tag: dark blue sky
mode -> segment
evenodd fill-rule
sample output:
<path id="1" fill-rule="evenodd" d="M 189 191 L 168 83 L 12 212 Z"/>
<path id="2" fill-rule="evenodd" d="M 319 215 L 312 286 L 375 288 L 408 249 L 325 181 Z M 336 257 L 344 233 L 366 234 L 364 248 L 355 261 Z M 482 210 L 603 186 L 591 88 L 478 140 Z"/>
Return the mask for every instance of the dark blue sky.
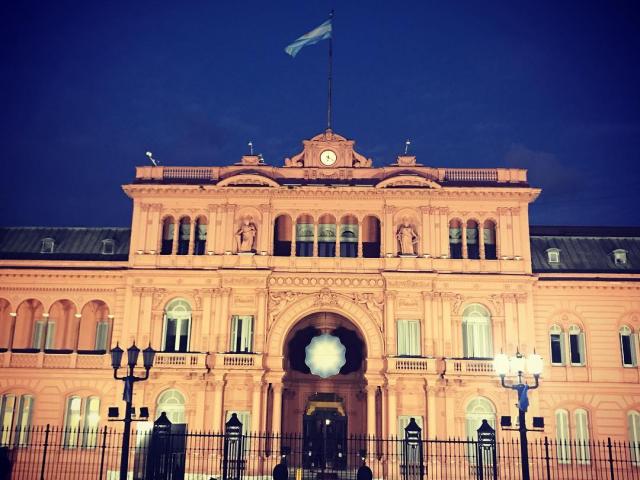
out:
<path id="1" fill-rule="evenodd" d="M 132 180 L 135 166 L 148 163 L 143 153 L 149 149 L 166 165 L 222 165 L 237 162 L 251 139 L 269 164 L 281 165 L 284 157 L 299 152 L 301 140 L 321 132 L 325 128 L 327 42 L 303 49 L 294 60 L 283 52 L 285 45 L 325 20 L 334 6 L 334 130 L 357 141 L 357 149 L 379 166 L 393 162 L 408 137 L 420 163 L 433 166 L 464 167 L 514 166 L 528 168 L 531 183 L 544 191 L 531 210 L 533 224 L 640 225 L 640 5 L 637 1 L 567 2 L 447 2 L 213 1 L 1 2 L 0 21 L 2 72 L 0 79 L 0 150 L 3 178 L 0 200 L 1 225 L 128 226 L 131 205 L 119 186 Z"/>

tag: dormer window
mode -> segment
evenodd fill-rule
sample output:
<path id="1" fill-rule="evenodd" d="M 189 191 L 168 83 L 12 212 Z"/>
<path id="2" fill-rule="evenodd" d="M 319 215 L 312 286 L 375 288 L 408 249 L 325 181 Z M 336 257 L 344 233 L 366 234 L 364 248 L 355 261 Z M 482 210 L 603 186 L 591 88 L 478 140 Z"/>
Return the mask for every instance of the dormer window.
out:
<path id="1" fill-rule="evenodd" d="M 115 246 L 114 240 L 110 239 L 105 239 L 102 241 L 102 245 L 101 254 L 106 255 L 112 255 L 114 254 Z"/>
<path id="2" fill-rule="evenodd" d="M 48 237 L 41 240 L 41 248 L 40 253 L 51 254 L 49 253 L 54 253 L 55 242 L 53 238 Z"/>
<path id="3" fill-rule="evenodd" d="M 556 248 L 550 248 L 546 250 L 548 263 L 553 264 L 561 263 L 560 262 L 560 250 Z"/>
<path id="4" fill-rule="evenodd" d="M 628 264 L 627 263 L 627 251 L 623 249 L 617 249 L 612 252 L 614 262 L 616 266 L 620 266 Z"/>

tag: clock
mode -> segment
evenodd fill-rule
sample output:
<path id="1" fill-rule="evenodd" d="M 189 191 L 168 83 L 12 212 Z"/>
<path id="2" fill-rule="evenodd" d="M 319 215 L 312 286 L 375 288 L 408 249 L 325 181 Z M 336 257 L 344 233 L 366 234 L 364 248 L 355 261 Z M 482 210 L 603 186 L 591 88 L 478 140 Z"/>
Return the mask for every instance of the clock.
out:
<path id="1" fill-rule="evenodd" d="M 324 150 L 320 155 L 320 159 L 321 163 L 325 166 L 331 166 L 336 162 L 337 158 L 336 153 L 331 150 Z"/>

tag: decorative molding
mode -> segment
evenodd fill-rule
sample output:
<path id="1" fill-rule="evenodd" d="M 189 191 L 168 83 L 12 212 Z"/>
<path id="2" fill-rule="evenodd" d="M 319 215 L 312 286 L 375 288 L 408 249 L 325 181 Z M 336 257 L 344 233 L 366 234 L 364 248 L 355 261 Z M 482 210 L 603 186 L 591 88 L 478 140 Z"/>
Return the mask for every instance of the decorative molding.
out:
<path id="1" fill-rule="evenodd" d="M 334 275 L 328 276 L 317 276 L 279 275 L 274 275 L 269 278 L 268 283 L 271 287 L 288 286 L 317 287 L 339 287 L 384 288 L 384 281 L 380 276 L 374 277 L 360 278 L 356 275 L 350 276 L 338 276 Z"/>

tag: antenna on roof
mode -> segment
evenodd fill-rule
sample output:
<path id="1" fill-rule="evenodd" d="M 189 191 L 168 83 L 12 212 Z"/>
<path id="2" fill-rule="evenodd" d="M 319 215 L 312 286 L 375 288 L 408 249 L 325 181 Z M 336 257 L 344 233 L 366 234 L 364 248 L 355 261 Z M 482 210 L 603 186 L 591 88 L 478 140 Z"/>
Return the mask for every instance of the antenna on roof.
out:
<path id="1" fill-rule="evenodd" d="M 153 152 L 147 151 L 145 154 L 154 166 L 159 166 L 160 162 L 153 158 L 152 153 Z"/>
<path id="2" fill-rule="evenodd" d="M 253 143 L 254 142 L 250 141 L 249 140 L 248 145 L 250 151 L 250 155 L 252 155 L 253 157 L 254 152 L 253 147 Z"/>
<path id="3" fill-rule="evenodd" d="M 262 153 L 258 154 L 259 159 L 259 163 L 262 163 L 260 164 L 264 163 L 264 159 L 262 154 L 260 154 Z"/>
<path id="4" fill-rule="evenodd" d="M 411 142 L 408 138 L 405 142 L 404 156 L 408 154 L 409 147 L 411 143 Z"/>

